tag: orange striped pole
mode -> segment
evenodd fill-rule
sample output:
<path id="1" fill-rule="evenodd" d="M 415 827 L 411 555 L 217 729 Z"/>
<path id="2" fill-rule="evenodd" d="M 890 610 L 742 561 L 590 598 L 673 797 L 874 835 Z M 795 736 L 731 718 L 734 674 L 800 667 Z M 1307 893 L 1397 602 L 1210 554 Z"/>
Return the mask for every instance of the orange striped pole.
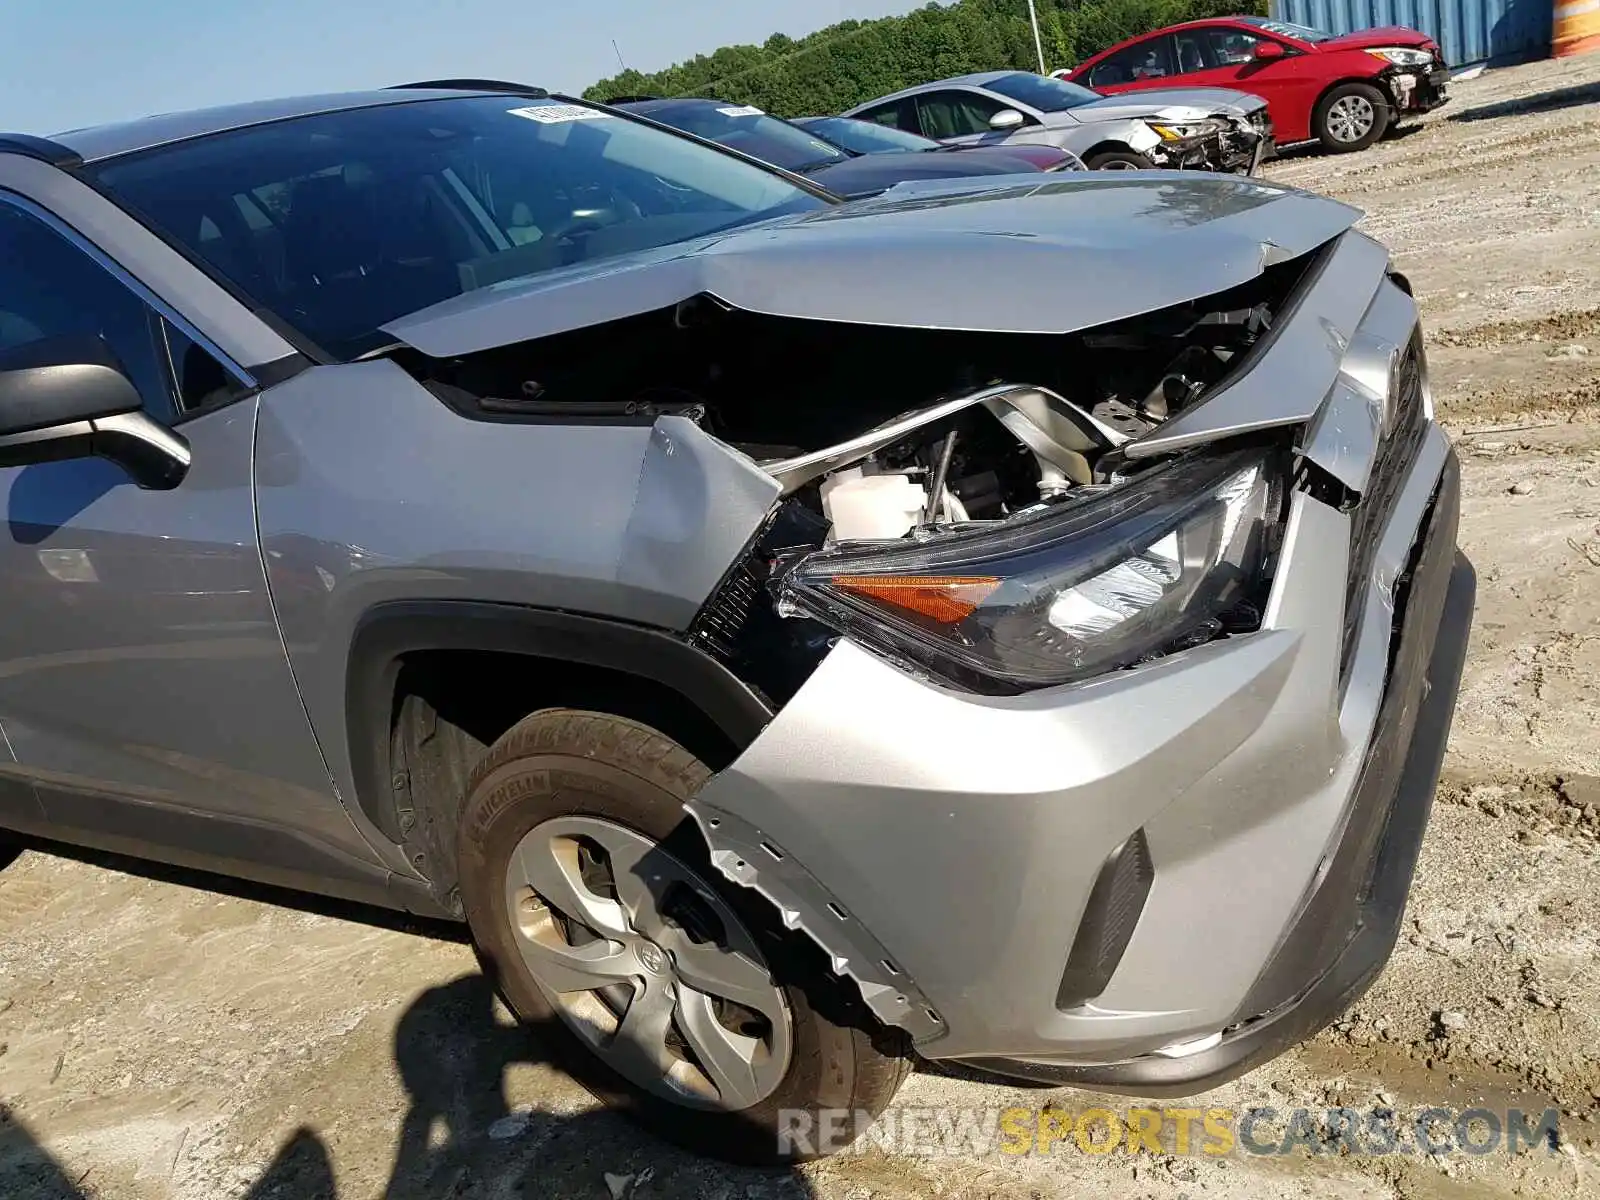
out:
<path id="1" fill-rule="evenodd" d="M 1553 15 L 1552 57 L 1561 58 L 1600 50 L 1600 0 L 1555 0 Z"/>

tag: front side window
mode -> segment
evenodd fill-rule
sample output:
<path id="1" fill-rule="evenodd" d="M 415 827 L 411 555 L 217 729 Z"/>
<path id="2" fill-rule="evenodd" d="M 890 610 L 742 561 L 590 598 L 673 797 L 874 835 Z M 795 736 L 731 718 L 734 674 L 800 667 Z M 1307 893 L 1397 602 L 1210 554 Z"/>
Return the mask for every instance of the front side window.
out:
<path id="1" fill-rule="evenodd" d="M 684 241 L 765 219 L 826 207 L 829 203 L 767 170 L 656 128 L 587 106 L 503 96 L 464 96 L 342 111 L 247 128 L 111 160 L 97 170 L 100 187 L 167 236 L 200 257 L 238 291 L 335 358 L 352 358 L 386 343 L 381 326 L 403 315 L 494 283 Z"/>
<path id="2" fill-rule="evenodd" d="M 1017 72 L 987 82 L 984 86 L 989 90 L 1039 112 L 1060 112 L 1102 99 L 1096 93 L 1079 85 L 1052 77 L 1022 72 Z"/>
<path id="3" fill-rule="evenodd" d="M 139 296 L 77 246 L 30 213 L 0 199 L 0 356 L 36 341 L 69 337 L 98 337 L 112 351 L 140 393 L 151 416 L 168 421 L 176 415 L 167 369 L 160 320 Z"/>
<path id="4" fill-rule="evenodd" d="M 1215 27 L 1197 31 L 1192 37 L 1197 44 L 1200 58 L 1205 68 L 1222 68 L 1249 65 L 1253 60 L 1254 48 L 1263 38 L 1236 28 Z M 1180 36 L 1180 54 L 1185 39 Z"/>
<path id="5" fill-rule="evenodd" d="M 1170 38 L 1158 37 L 1141 42 L 1117 52 L 1096 65 L 1090 73 L 1089 82 L 1092 87 L 1120 85 L 1167 77 L 1175 73 Z"/>
<path id="6" fill-rule="evenodd" d="M 1001 102 L 977 93 L 962 91 L 942 91 L 917 97 L 921 127 L 930 138 L 943 139 L 984 134 L 990 132 L 989 122 L 994 115 L 1004 110 L 1006 106 Z"/>

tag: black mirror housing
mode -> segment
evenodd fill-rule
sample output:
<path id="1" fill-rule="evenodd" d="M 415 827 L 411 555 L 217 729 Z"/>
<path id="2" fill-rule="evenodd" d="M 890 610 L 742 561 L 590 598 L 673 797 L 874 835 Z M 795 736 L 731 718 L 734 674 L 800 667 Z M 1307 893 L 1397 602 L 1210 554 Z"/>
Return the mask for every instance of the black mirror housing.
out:
<path id="1" fill-rule="evenodd" d="M 143 399 L 111 348 L 98 335 L 41 339 L 0 353 L 0 467 L 20 466 L 94 456 L 104 457 L 124 467 L 140 487 L 165 490 L 178 486 L 186 476 L 190 462 L 188 442 L 178 433 L 154 422 L 143 411 Z"/>
<path id="2" fill-rule="evenodd" d="M 128 414 L 142 409 L 142 398 L 114 353 L 100 337 L 45 338 L 0 353 L 0 437 Z"/>

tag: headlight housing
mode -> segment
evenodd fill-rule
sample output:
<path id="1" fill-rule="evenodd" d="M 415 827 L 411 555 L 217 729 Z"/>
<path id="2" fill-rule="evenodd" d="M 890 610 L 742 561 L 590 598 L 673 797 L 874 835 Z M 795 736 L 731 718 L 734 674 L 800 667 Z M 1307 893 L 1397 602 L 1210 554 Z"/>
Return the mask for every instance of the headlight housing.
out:
<path id="1" fill-rule="evenodd" d="M 1368 48 L 1366 53 L 1396 65 L 1414 67 L 1431 65 L 1433 57 L 1429 52 L 1417 49 L 1397 47 L 1393 48 Z"/>
<path id="2" fill-rule="evenodd" d="M 1225 123 L 1215 118 L 1191 122 L 1146 122 L 1152 130 L 1165 141 L 1183 141 L 1204 137 L 1222 131 L 1225 127 Z"/>
<path id="3" fill-rule="evenodd" d="M 1259 624 L 1249 602 L 1261 592 L 1281 513 L 1285 474 L 1279 456 L 1254 448 L 1224 455 L 1196 454 L 1175 460 L 1121 486 L 1080 489 L 1072 500 L 1032 516 L 948 531 L 917 541 L 848 543 L 779 564 L 774 583 L 780 613 L 814 618 L 873 649 L 972 690 L 1001 694 L 1072 682 Z"/>

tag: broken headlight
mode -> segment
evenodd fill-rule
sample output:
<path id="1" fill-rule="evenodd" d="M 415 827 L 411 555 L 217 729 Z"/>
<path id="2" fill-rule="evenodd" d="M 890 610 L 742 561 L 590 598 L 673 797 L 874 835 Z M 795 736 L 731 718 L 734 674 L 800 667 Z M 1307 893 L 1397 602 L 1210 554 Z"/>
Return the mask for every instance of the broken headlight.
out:
<path id="1" fill-rule="evenodd" d="M 1366 52 L 1370 55 L 1400 66 L 1413 67 L 1430 66 L 1434 60 L 1432 54 L 1426 51 L 1408 48 L 1392 47 L 1394 48 L 1370 48 Z"/>
<path id="2" fill-rule="evenodd" d="M 1185 141 L 1208 136 L 1221 132 L 1227 127 L 1223 121 L 1212 119 L 1205 119 L 1186 123 L 1146 122 L 1164 141 Z"/>
<path id="3" fill-rule="evenodd" d="M 974 525 L 913 540 L 847 543 L 781 564 L 775 581 L 780 613 L 812 617 L 871 648 L 978 691 L 1013 691 L 1071 682 L 1210 640 L 1225 630 L 1251 628 L 1259 621 L 1249 602 L 1262 591 L 1267 547 L 1279 522 L 1284 474 L 1277 458 L 1256 450 L 1183 457 L 1119 486 L 1078 489 L 1067 502 L 1030 516 Z"/>

